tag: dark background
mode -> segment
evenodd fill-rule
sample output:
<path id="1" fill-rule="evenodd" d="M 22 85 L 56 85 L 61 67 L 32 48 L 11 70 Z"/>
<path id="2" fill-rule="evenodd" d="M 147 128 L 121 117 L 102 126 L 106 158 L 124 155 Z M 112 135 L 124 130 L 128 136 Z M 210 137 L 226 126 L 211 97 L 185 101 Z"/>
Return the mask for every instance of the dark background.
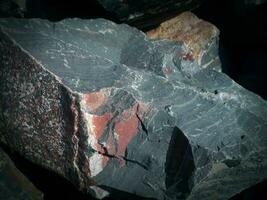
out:
<path id="1" fill-rule="evenodd" d="M 223 71 L 242 86 L 255 93 L 267 100 L 267 3 L 263 3 L 259 5 L 252 4 L 246 4 L 244 0 L 203 0 L 200 6 L 192 10 L 197 16 L 212 23 L 218 27 L 220 31 L 220 43 L 219 50 Z M 27 11 L 23 17 L 35 17 L 44 18 L 55 21 L 70 17 L 89 18 L 95 18 L 99 17 L 109 19 L 121 23 L 112 13 L 108 12 L 95 0 L 74 0 L 67 1 L 65 0 L 32 0 L 27 3 Z M 51 172 L 29 162 L 13 152 L 10 152 L 6 149 L 18 168 L 43 192 L 45 200 L 58 199 L 90 199 L 90 197 L 84 195 L 77 191 L 73 185 L 64 179 Z M 267 189 L 267 180 L 246 190 L 232 198 L 232 200 L 264 199 L 265 193 Z M 177 15 L 180 11 L 163 14 L 161 19 L 154 19 L 153 16 L 148 20 L 143 23 L 139 21 L 132 21 L 126 22 L 144 31 L 146 31 L 155 26 L 165 19 Z M 124 193 L 119 197 L 115 196 L 111 199 L 137 199 L 137 197 Z M 0 16 L 5 17 L 12 15 L 21 17 L 21 13 L 5 13 L 0 10 Z M 8 0 L 0 0 L 1 3 Z M 13 5 L 15 10 L 17 6 Z"/>

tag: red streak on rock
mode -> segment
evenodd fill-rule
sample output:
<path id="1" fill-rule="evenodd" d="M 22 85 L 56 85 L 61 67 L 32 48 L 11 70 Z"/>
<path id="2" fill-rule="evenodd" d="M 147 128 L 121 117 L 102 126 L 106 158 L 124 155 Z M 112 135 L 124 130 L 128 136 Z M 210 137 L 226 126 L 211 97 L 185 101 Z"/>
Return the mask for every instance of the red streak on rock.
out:
<path id="1" fill-rule="evenodd" d="M 105 113 L 104 115 L 100 116 L 93 116 L 92 121 L 92 130 L 96 140 L 98 141 L 102 135 L 104 131 L 107 126 L 108 123 L 112 116 L 112 114 L 110 113 Z M 107 165 L 109 158 L 107 156 L 103 156 L 102 163 L 103 168 Z M 96 144 L 96 147 L 97 151 L 103 154 L 105 153 L 103 148 L 98 144 Z"/>
<path id="2" fill-rule="evenodd" d="M 100 140 L 99 139 L 103 133 L 105 128 L 106 128 L 107 124 L 111 117 L 111 114 L 109 113 L 105 113 L 104 115 L 100 116 L 93 116 L 92 120 L 93 130 L 96 140 Z"/>
<path id="3" fill-rule="evenodd" d="M 109 155 L 113 155 L 118 158 L 121 165 L 125 165 L 125 161 L 119 158 L 125 157 L 125 151 L 127 146 L 137 133 L 138 129 L 139 121 L 138 116 L 142 120 L 146 113 L 148 112 L 149 108 L 147 105 L 140 103 L 136 103 L 134 106 L 124 111 L 116 118 L 117 120 L 115 123 L 114 129 L 106 130 L 109 131 L 109 135 L 105 143 L 105 147 L 106 151 L 104 151 L 104 148 L 98 144 L 96 144 L 97 151 L 103 154 L 108 153 Z M 92 118 L 92 131 L 94 135 L 96 140 L 98 141 L 104 132 L 113 115 L 112 113 L 106 113 L 101 116 L 94 115 Z M 104 168 L 107 164 L 109 160 L 108 156 L 104 156 L 102 162 Z"/>
<path id="4" fill-rule="evenodd" d="M 124 111 L 125 112 L 121 113 L 120 120 L 115 125 L 115 131 L 117 135 L 118 133 L 118 146 L 119 144 L 117 155 L 119 156 L 123 156 L 125 155 L 125 151 L 127 146 L 132 139 L 137 133 L 138 125 L 138 119 L 136 115 L 137 107 L 137 103 L 136 105 L 129 109 Z"/>
<path id="5" fill-rule="evenodd" d="M 105 145 L 106 150 L 107 148 L 107 153 L 110 155 L 116 155 L 115 140 L 115 138 L 113 138 L 111 133 L 109 133 L 109 135 Z"/>
<path id="6" fill-rule="evenodd" d="M 100 106 L 104 104 L 107 100 L 106 94 L 102 91 L 98 91 L 100 92 L 95 92 L 84 94 L 83 97 L 82 101 L 86 106 L 87 104 L 88 109 L 93 112 L 97 110 Z"/>
<path id="7" fill-rule="evenodd" d="M 114 139 L 113 139 L 111 134 L 110 133 L 106 142 L 105 146 L 106 150 L 107 148 L 108 154 L 113 155 L 115 154 L 115 150 Z M 108 156 L 103 156 L 102 163 L 103 168 L 108 164 L 109 158 Z M 106 153 L 103 148 L 99 145 L 98 144 L 97 150 L 103 154 L 105 154 Z"/>
<path id="8" fill-rule="evenodd" d="M 190 62 L 194 61 L 194 58 L 192 54 L 188 53 L 183 53 L 179 52 L 178 51 L 177 56 L 182 57 L 182 59 L 188 61 L 192 61 Z"/>
<path id="9" fill-rule="evenodd" d="M 109 158 L 108 156 L 103 156 L 102 163 L 103 168 L 108 164 Z"/>
<path id="10" fill-rule="evenodd" d="M 193 55 L 191 54 L 185 54 L 182 58 L 187 61 L 191 61 L 191 63 L 194 59 L 193 60 Z"/>
<path id="11" fill-rule="evenodd" d="M 166 74 L 171 74 L 173 71 L 173 69 L 169 67 L 165 67 L 164 69 L 163 67 L 163 72 Z"/>

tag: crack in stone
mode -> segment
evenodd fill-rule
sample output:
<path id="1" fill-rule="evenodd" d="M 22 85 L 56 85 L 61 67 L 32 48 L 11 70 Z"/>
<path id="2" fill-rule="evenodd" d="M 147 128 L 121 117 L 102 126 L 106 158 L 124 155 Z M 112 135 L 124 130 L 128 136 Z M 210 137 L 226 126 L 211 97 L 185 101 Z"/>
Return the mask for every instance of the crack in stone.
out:
<path id="1" fill-rule="evenodd" d="M 127 162 L 128 162 L 136 164 L 143 168 L 143 169 L 148 170 L 149 170 L 147 166 L 137 161 L 133 160 L 130 159 L 123 156 L 121 157 L 115 156 L 117 155 L 108 154 L 107 150 L 104 146 L 103 150 L 104 148 L 105 153 L 103 153 L 99 151 L 97 151 L 98 153 L 104 156 L 106 156 L 110 158 L 121 159 L 125 160 L 127 164 Z"/>
<path id="2" fill-rule="evenodd" d="M 145 135 L 148 135 L 148 131 L 143 122 L 137 113 L 136 112 L 136 116 L 141 125 L 142 130 L 147 134 Z"/>

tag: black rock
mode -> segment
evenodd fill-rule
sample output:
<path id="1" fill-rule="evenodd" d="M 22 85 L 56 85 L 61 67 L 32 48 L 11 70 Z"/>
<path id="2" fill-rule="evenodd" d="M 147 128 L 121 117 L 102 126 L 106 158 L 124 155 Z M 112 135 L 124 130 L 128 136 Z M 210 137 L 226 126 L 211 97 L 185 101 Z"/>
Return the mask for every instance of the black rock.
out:
<path id="1" fill-rule="evenodd" d="M 12 161 L 4 151 L 0 148 L 0 199 L 11 200 L 17 199 L 20 200 L 24 199 L 31 200 L 39 200 L 43 199 L 43 195 L 16 167 Z"/>
<path id="2" fill-rule="evenodd" d="M 1 0 L 0 3 L 0 17 L 24 17 L 24 13 L 26 12 L 26 0 Z"/>
<path id="3" fill-rule="evenodd" d="M 137 0 L 139 1 L 133 0 L 97 0 L 105 9 L 118 19 L 122 21 L 135 24 L 136 26 L 145 28 L 145 27 L 158 24 L 164 20 L 162 19 L 175 15 L 184 11 L 190 10 L 195 8 L 201 4 L 203 0 L 164 0 L 166 1 L 158 0 Z"/>
<path id="4" fill-rule="evenodd" d="M 34 162 L 54 171 L 70 180 L 76 187 L 85 192 L 89 192 L 99 199 L 113 193 L 126 192 L 147 198 L 166 199 L 227 199 L 245 189 L 267 178 L 267 136 L 267 104 L 263 99 L 241 87 L 223 73 L 210 69 L 204 69 L 193 59 L 184 59 L 183 55 L 191 55 L 183 44 L 165 40 L 149 40 L 144 33 L 123 24 L 118 25 L 104 19 L 90 20 L 70 19 L 55 23 L 44 20 L 32 19 L 0 19 L 0 108 L 1 116 L 0 140 L 19 153 Z"/>

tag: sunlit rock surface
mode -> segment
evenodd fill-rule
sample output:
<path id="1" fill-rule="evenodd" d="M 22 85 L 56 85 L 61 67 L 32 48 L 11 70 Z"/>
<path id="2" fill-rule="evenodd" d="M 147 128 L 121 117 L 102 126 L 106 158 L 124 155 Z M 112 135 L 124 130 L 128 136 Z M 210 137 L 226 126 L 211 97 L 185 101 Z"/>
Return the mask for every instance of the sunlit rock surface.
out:
<path id="1" fill-rule="evenodd" d="M 158 41 L 151 40 L 143 33 L 126 25 L 118 25 L 102 19 L 91 20 L 69 19 L 56 23 L 35 19 L 0 19 L 0 109 L 1 113 L 0 134 L 1 141 L 28 159 L 56 172 L 69 180 L 79 189 L 101 199 L 113 193 L 126 192 L 143 197 L 159 199 L 206 199 L 212 196 L 216 199 L 226 199 L 267 178 L 266 146 L 267 142 L 267 104 L 263 99 L 241 87 L 223 73 L 199 65 L 192 54 L 184 44 L 166 40 Z"/>
<path id="2" fill-rule="evenodd" d="M 22 200 L 26 199 L 29 200 L 39 200 L 43 199 L 43 196 L 41 192 L 37 189 L 35 187 L 15 166 L 14 164 L 5 152 L 0 148 L 0 199 L 7 200 L 15 200 L 13 199 Z"/>

